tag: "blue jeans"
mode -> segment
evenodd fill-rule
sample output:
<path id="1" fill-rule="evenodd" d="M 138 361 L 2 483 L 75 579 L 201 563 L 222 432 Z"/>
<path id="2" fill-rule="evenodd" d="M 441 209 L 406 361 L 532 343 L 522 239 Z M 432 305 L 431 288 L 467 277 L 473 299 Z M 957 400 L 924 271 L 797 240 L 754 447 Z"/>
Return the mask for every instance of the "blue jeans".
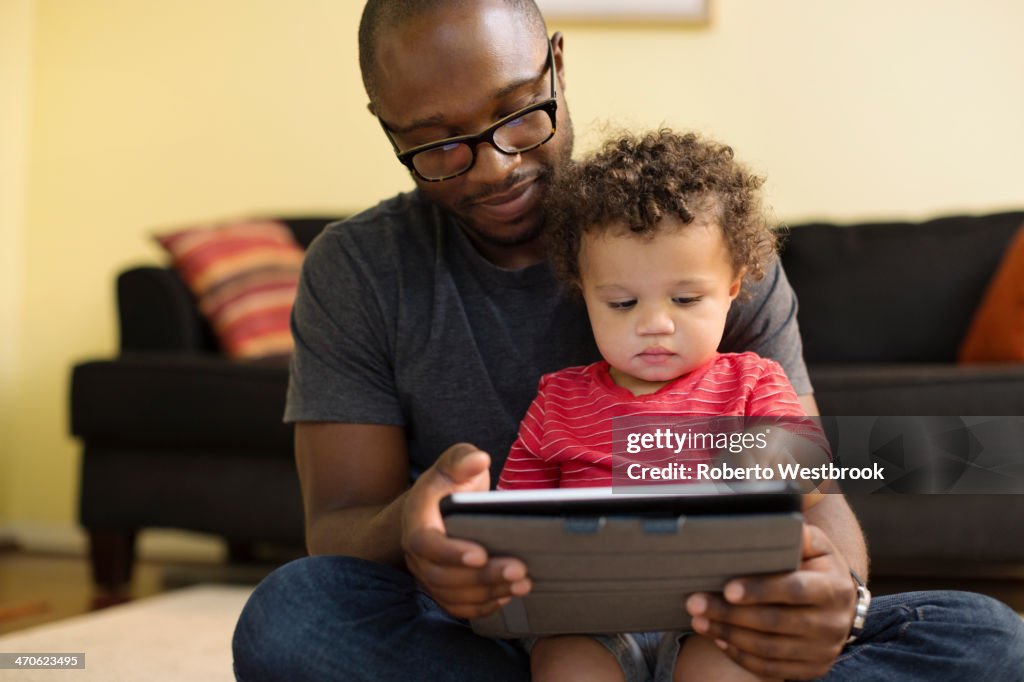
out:
<path id="1" fill-rule="evenodd" d="M 233 650 L 236 677 L 244 682 L 271 680 L 420 681 L 524 681 L 529 679 L 529 658 L 515 642 L 475 636 L 465 621 L 449 616 L 416 586 L 412 578 L 400 569 L 348 557 L 322 556 L 299 559 L 276 570 L 257 587 L 242 613 L 234 635 Z M 1007 606 L 991 598 L 966 592 L 932 591 L 876 597 L 872 603 L 862 638 L 842 652 L 825 681 L 891 682 L 904 680 L 1010 682 L 1024 681 L 1024 624 Z"/>

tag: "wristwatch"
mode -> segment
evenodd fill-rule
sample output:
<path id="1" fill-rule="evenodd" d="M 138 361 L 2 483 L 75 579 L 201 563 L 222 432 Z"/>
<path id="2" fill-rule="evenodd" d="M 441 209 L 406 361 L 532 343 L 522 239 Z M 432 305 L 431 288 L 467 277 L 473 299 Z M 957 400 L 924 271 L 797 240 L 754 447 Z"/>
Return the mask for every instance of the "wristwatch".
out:
<path id="1" fill-rule="evenodd" d="M 865 623 L 871 600 L 871 594 L 865 583 L 856 572 L 851 569 L 850 574 L 856 584 L 857 594 L 857 599 L 852 626 L 846 644 L 854 642 L 863 634 Z"/>

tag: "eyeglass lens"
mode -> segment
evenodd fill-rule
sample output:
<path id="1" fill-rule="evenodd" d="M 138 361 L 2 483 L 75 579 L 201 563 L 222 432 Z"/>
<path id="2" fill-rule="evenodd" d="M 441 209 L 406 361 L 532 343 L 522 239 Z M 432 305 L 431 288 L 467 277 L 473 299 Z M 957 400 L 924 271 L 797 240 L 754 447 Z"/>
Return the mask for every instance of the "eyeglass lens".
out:
<path id="1" fill-rule="evenodd" d="M 505 123 L 494 131 L 493 142 L 496 147 L 504 152 L 513 154 L 531 149 L 547 141 L 552 136 L 552 123 L 549 114 L 542 108 L 527 113 Z M 462 141 L 425 150 L 412 157 L 412 162 L 418 174 L 428 179 L 439 179 L 459 174 L 473 164 L 475 150 Z"/>

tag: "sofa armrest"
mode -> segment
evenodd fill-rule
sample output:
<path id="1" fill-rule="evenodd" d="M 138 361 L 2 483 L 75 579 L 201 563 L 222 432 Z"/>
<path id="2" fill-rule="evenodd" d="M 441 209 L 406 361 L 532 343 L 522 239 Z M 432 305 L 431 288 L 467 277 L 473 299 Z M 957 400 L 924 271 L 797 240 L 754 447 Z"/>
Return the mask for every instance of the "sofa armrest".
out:
<path id="1" fill-rule="evenodd" d="M 70 401 L 71 433 L 84 439 L 87 446 L 145 449 L 180 448 L 185 450 L 265 453 L 290 459 L 292 451 L 292 427 L 282 422 L 288 381 L 288 365 L 283 360 L 251 361 L 233 361 L 208 354 L 159 353 L 148 352 L 123 355 L 117 359 L 82 362 L 74 367 L 71 380 Z"/>
<path id="2" fill-rule="evenodd" d="M 117 292 L 120 328 L 120 352 L 154 351 L 175 352 L 217 351 L 217 347 L 208 325 L 199 312 L 194 297 L 180 278 L 172 269 L 150 266 L 128 269 L 118 276 Z"/>

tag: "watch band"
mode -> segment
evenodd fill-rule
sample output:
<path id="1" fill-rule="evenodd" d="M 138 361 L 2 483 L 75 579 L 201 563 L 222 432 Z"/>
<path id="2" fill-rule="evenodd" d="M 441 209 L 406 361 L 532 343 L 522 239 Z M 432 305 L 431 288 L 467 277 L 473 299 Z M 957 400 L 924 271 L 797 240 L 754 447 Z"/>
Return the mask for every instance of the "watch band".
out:
<path id="1" fill-rule="evenodd" d="M 846 644 L 856 641 L 863 633 L 866 619 L 871 601 L 871 594 L 866 585 L 856 572 L 851 569 L 850 573 L 856 584 L 857 594 L 857 599 L 852 626 Z"/>

